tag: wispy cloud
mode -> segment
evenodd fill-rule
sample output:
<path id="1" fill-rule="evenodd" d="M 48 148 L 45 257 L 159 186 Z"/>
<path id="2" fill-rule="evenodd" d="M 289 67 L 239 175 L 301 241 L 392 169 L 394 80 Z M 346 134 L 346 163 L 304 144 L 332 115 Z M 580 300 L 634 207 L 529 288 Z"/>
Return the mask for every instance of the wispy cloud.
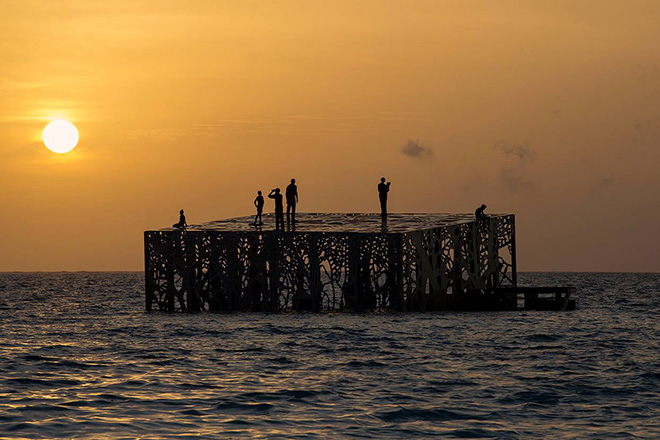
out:
<path id="1" fill-rule="evenodd" d="M 392 123 L 393 117 L 399 120 L 414 119 L 415 114 L 401 114 L 378 113 L 364 116 L 339 116 L 315 114 L 295 114 L 281 117 L 256 119 L 220 119 L 175 129 L 169 128 L 154 128 L 146 130 L 135 130 L 129 133 L 130 138 L 152 138 L 160 140 L 170 140 L 179 137 L 196 137 L 215 136 L 221 132 L 243 133 L 258 132 L 265 132 L 276 135 L 280 134 L 287 135 L 300 135 L 320 133 L 329 133 L 363 131 L 376 131 L 392 130 L 396 128 Z M 430 152 L 431 150 L 421 147 Z"/>
<path id="2" fill-rule="evenodd" d="M 638 118 L 633 120 L 628 131 L 629 135 L 628 139 L 625 140 L 631 149 L 636 149 L 637 151 L 650 150 L 655 151 L 660 140 L 660 118 L 650 117 L 645 118 Z"/>
<path id="3" fill-rule="evenodd" d="M 501 184 L 512 194 L 526 193 L 533 192 L 536 188 L 536 184 L 531 180 L 527 169 L 529 164 L 537 159 L 537 153 L 527 144 L 513 145 L 504 140 L 498 140 L 493 147 L 501 152 L 505 159 L 505 163 L 500 168 L 498 179 Z"/>
<path id="4" fill-rule="evenodd" d="M 401 149 L 402 154 L 414 158 L 429 158 L 433 156 L 433 150 L 428 147 L 422 146 L 419 140 L 408 140 L 407 143 L 402 146 Z"/>
<path id="5" fill-rule="evenodd" d="M 615 183 L 615 179 L 611 176 L 600 176 L 595 180 L 591 186 L 590 190 L 593 195 L 599 195 L 604 193 L 608 191 L 612 188 Z"/>
<path id="6" fill-rule="evenodd" d="M 5 80 L 4 78 L 0 78 L 0 94 L 5 95 L 13 93 L 19 93 L 39 91 L 45 89 L 46 87 L 45 83 L 34 81 L 19 81 Z"/>
<path id="7" fill-rule="evenodd" d="M 495 142 L 494 147 L 502 152 L 503 155 L 507 157 L 517 159 L 521 162 L 527 162 L 532 161 L 536 159 L 537 155 L 536 151 L 532 150 L 527 144 L 515 145 L 511 145 L 503 140 L 499 140 Z"/>
<path id="8" fill-rule="evenodd" d="M 184 136 L 189 136 L 194 133 L 189 129 L 145 129 L 143 130 L 132 130 L 127 135 L 128 139 L 152 139 L 163 142 L 170 142 Z"/>

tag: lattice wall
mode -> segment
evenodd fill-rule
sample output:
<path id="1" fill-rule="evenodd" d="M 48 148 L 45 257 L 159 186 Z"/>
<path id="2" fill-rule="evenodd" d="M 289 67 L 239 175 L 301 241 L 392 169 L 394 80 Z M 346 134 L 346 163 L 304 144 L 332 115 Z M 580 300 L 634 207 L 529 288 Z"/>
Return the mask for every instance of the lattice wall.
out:
<path id="1" fill-rule="evenodd" d="M 481 222 L 472 221 L 434 228 L 393 233 L 385 231 L 376 233 L 295 231 L 284 232 L 266 231 L 163 230 L 145 232 L 146 308 L 173 311 L 297 311 L 436 310 L 450 308 L 454 302 L 469 293 L 490 291 L 494 288 L 516 284 L 515 253 L 515 224 L 513 215 L 503 215 Z"/>

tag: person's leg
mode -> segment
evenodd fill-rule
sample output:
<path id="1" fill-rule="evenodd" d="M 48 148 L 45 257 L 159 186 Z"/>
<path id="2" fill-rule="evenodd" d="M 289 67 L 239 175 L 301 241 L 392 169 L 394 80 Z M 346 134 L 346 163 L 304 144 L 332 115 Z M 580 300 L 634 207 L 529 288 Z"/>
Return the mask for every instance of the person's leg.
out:
<path id="1" fill-rule="evenodd" d="M 295 224 L 296 205 L 294 202 L 291 206 L 292 214 L 292 220 Z"/>
<path id="2" fill-rule="evenodd" d="M 290 220 L 290 219 L 291 203 L 290 205 L 287 201 L 286 214 L 287 218 L 287 222 L 291 221 Z"/>

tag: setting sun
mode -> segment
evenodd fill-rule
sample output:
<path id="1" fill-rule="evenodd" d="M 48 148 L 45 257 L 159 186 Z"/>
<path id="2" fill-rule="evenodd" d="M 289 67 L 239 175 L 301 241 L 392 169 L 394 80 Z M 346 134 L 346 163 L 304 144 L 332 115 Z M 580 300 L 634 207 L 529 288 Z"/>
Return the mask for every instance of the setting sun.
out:
<path id="1" fill-rule="evenodd" d="M 75 148 L 79 139 L 79 134 L 77 129 L 71 122 L 64 120 L 54 120 L 45 127 L 42 135 L 45 146 L 50 150 L 56 153 L 67 153 Z"/>

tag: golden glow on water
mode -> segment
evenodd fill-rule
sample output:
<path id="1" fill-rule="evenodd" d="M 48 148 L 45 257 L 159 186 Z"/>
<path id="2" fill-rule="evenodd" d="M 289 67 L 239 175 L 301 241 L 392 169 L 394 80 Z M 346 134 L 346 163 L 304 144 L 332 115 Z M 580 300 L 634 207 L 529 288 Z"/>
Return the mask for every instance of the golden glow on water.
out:
<path id="1" fill-rule="evenodd" d="M 634 432 L 639 438 L 659 438 L 656 364 L 660 274 L 521 274 L 521 283 L 541 285 L 579 284 L 580 309 L 567 313 L 543 312 L 506 313 L 298 314 L 188 314 L 144 313 L 143 273 L 0 273 L 0 372 L 0 431 L 21 438 L 71 437 L 93 439 L 109 436 L 126 438 L 242 437 L 395 438 L 467 437 L 510 438 L 608 438 L 613 433 Z"/>

